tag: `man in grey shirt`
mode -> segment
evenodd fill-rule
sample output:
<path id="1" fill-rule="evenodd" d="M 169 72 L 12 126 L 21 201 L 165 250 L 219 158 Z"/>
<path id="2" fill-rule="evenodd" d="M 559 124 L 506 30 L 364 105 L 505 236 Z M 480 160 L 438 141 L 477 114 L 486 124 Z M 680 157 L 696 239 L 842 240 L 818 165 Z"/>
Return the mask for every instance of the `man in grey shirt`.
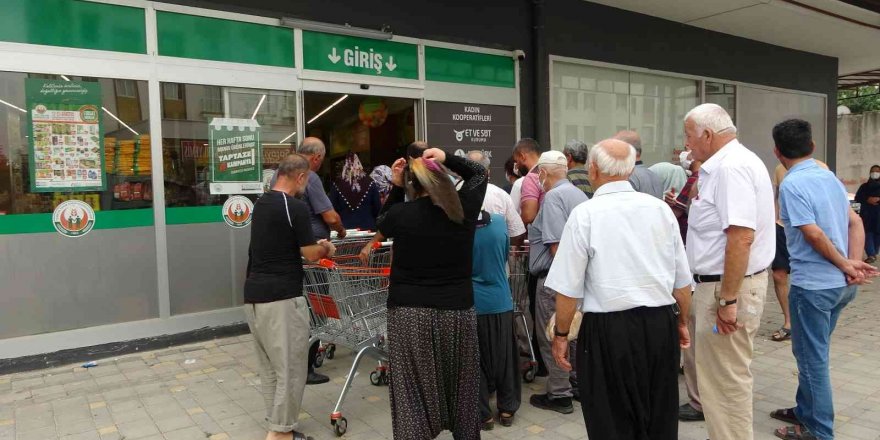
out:
<path id="1" fill-rule="evenodd" d="M 614 138 L 628 143 L 636 149 L 637 157 L 636 165 L 628 180 L 636 191 L 648 194 L 662 200 L 664 189 L 661 179 L 653 172 L 644 165 L 641 159 L 642 147 L 640 136 L 635 131 L 625 130 L 617 133 Z"/>
<path id="2" fill-rule="evenodd" d="M 536 308 L 535 316 L 537 341 L 542 357 L 548 360 L 553 360 L 551 342 L 544 331 L 555 310 L 555 292 L 543 288 L 544 282 L 559 244 L 567 220 L 572 210 L 578 205 L 588 200 L 586 194 L 575 186 L 567 179 L 568 161 L 564 154 L 558 151 L 548 151 L 541 155 L 537 164 L 539 181 L 545 193 L 544 200 L 533 223 L 529 225 L 528 237 L 530 242 L 529 269 L 531 275 L 537 277 Z M 531 395 L 530 402 L 533 406 L 566 414 L 573 413 L 572 399 L 573 395 L 572 376 L 554 362 L 548 361 L 546 365 L 548 372 L 546 393 Z"/>

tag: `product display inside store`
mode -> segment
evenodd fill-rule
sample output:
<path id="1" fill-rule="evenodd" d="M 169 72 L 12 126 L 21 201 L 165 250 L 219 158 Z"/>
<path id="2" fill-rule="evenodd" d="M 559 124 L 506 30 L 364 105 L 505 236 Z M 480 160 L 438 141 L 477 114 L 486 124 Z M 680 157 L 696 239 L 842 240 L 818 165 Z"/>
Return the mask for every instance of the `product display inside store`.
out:
<path id="1" fill-rule="evenodd" d="M 1 215 L 47 213 L 66 200 L 81 200 L 95 211 L 146 208 L 152 206 L 151 165 L 147 91 L 147 82 L 139 81 L 57 75 L 0 72 L 0 211 Z"/>

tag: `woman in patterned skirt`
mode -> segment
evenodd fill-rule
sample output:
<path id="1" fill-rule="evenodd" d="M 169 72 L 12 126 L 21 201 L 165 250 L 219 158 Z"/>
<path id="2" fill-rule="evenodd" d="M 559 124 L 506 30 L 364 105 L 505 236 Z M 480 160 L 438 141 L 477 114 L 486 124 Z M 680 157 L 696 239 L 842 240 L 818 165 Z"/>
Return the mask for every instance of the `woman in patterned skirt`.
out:
<path id="1" fill-rule="evenodd" d="M 431 440 L 444 430 L 451 430 L 456 440 L 480 439 L 479 400 L 480 374 L 476 320 L 471 275 L 475 226 L 487 185 L 487 171 L 478 164 L 460 157 L 448 156 L 440 149 L 430 148 L 420 158 L 398 159 L 392 167 L 394 187 L 379 216 L 377 240 L 394 237 L 388 304 L 388 333 L 390 357 L 390 392 L 394 438 L 404 440 Z M 463 178 L 464 182 L 457 193 L 448 175 L 446 167 Z M 404 203 L 404 187 L 410 201 Z"/>

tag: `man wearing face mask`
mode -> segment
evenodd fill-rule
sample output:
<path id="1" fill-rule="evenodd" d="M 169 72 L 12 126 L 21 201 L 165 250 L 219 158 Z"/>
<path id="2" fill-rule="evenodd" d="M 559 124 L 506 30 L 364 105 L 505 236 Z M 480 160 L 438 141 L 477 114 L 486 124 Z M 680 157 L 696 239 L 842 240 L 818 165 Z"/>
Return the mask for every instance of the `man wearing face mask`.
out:
<path id="1" fill-rule="evenodd" d="M 555 292 L 543 287 L 546 278 L 560 241 L 567 219 L 574 208 L 589 199 L 585 193 L 576 187 L 567 179 L 568 161 L 565 155 L 557 150 L 542 153 L 537 163 L 538 177 L 541 188 L 545 192 L 544 200 L 533 223 L 529 227 L 528 237 L 530 244 L 529 272 L 537 279 L 536 304 L 536 336 L 542 357 L 547 360 L 546 365 L 549 374 L 547 379 L 546 394 L 533 394 L 529 400 L 533 406 L 566 414 L 573 412 L 572 399 L 573 395 L 572 376 L 553 361 L 551 343 L 544 330 L 555 311 Z"/>

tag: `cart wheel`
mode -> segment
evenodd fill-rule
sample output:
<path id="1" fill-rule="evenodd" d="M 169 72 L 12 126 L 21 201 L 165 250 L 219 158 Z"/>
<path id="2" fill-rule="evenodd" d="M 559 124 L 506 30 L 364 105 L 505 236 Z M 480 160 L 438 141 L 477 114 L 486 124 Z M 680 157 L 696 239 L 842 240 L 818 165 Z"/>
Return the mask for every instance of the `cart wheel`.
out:
<path id="1" fill-rule="evenodd" d="M 381 375 L 382 384 L 387 386 L 388 384 L 389 386 L 390 378 L 390 374 L 385 372 L 384 371 Z"/>
<path id="2" fill-rule="evenodd" d="M 323 364 L 324 357 L 324 353 L 319 352 L 316 356 L 313 366 L 316 368 L 320 368 Z"/>
<path id="3" fill-rule="evenodd" d="M 374 371 L 370 373 L 370 382 L 375 386 L 379 386 L 382 382 L 382 376 L 379 371 Z"/>
<path id="4" fill-rule="evenodd" d="M 523 380 L 527 383 L 532 383 L 535 379 L 537 371 L 537 366 L 532 365 L 523 373 Z"/>
<path id="5" fill-rule="evenodd" d="M 335 355 L 336 348 L 335 344 L 329 344 L 326 351 L 326 358 L 331 360 L 334 359 Z"/>
<path id="6" fill-rule="evenodd" d="M 341 436 L 345 434 L 347 430 L 347 419 L 343 417 L 339 419 L 338 419 L 335 424 L 335 432 L 337 436 Z"/>

